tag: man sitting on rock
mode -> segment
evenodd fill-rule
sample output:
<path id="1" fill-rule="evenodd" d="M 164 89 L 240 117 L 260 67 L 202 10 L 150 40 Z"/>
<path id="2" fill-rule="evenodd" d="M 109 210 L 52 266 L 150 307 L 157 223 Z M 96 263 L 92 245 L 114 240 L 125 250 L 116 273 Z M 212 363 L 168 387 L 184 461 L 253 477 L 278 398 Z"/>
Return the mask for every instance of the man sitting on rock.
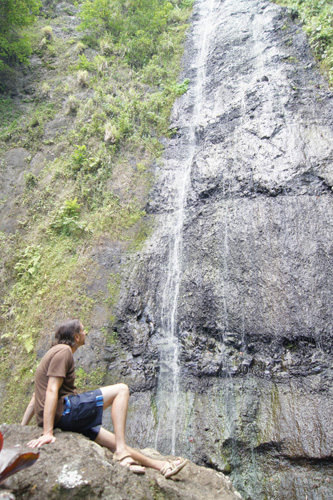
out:
<path id="1" fill-rule="evenodd" d="M 141 474 L 145 473 L 145 466 L 158 469 L 167 479 L 176 474 L 186 465 L 187 461 L 180 458 L 174 461 L 156 460 L 148 457 L 136 450 L 127 446 L 125 439 L 125 428 L 129 397 L 129 390 L 127 385 L 121 383 L 105 387 L 84 393 L 78 395 L 75 387 L 75 372 L 73 354 L 77 349 L 85 344 L 86 334 L 80 321 L 76 319 L 66 321 L 56 331 L 54 344 L 42 359 L 36 371 L 35 380 L 35 391 L 22 419 L 22 425 L 27 425 L 35 414 L 38 426 L 43 427 L 42 436 L 29 442 L 28 446 L 32 448 L 39 447 L 48 443 L 53 443 L 56 439 L 53 433 L 54 428 L 81 433 L 90 439 L 114 452 L 113 458 L 121 465 L 127 467 L 134 473 Z M 111 406 L 111 414 L 114 430 L 114 434 L 101 427 L 103 410 Z"/>

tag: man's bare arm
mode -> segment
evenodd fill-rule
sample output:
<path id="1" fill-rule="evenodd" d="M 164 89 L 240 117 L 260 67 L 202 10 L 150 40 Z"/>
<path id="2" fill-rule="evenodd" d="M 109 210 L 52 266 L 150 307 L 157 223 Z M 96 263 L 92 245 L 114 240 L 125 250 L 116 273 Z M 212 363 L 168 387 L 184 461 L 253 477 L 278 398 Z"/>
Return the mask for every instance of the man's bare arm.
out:
<path id="1" fill-rule="evenodd" d="M 49 377 L 45 400 L 44 411 L 43 434 L 40 438 L 32 440 L 27 445 L 32 448 L 41 446 L 48 443 L 53 443 L 56 439 L 53 434 L 54 420 L 56 412 L 57 407 L 59 390 L 63 382 L 63 377 Z"/>
<path id="2" fill-rule="evenodd" d="M 26 409 L 23 417 L 21 423 L 21 425 L 28 425 L 34 415 L 35 394 L 36 393 L 33 393 L 33 395 Z"/>

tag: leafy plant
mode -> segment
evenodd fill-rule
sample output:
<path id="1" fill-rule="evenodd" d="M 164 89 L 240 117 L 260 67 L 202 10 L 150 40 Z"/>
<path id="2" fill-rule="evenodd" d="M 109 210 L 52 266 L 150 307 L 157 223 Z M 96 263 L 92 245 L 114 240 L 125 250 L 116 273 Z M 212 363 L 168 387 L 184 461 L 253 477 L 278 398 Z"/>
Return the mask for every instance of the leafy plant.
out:
<path id="1" fill-rule="evenodd" d="M 182 83 L 177 84 L 177 83 L 170 85 L 169 90 L 170 88 L 170 91 L 175 93 L 177 95 L 175 96 L 180 96 L 187 92 L 189 85 L 190 81 L 189 79 L 185 79 Z"/>
<path id="2" fill-rule="evenodd" d="M 125 10 L 124 6 L 124 2 L 120 2 L 113 0 L 85 0 L 81 7 L 81 24 L 79 28 L 83 31 L 87 29 L 92 30 L 96 35 L 100 35 L 106 31 L 116 37 L 118 36 L 123 28 L 124 21 L 123 16 Z"/>
<path id="3" fill-rule="evenodd" d="M 101 73 L 106 70 L 108 66 L 108 62 L 106 58 L 104 56 L 98 55 L 94 58 L 94 65 L 99 73 Z"/>
<path id="4" fill-rule="evenodd" d="M 105 126 L 105 130 L 104 141 L 113 144 L 119 143 L 118 142 L 120 138 L 120 133 L 115 125 L 109 122 L 107 122 Z"/>
<path id="5" fill-rule="evenodd" d="M 43 31 L 44 36 L 47 40 L 51 40 L 53 37 L 53 30 L 51 26 L 46 26 L 42 28 L 42 33 Z"/>
<path id="6" fill-rule="evenodd" d="M 333 84 L 333 5 L 331 0 L 276 0 L 276 2 L 282 5 L 288 6 L 293 14 L 298 16 L 304 25 L 304 29 L 308 34 L 310 43 L 316 56 L 324 70 L 327 71 L 330 83 Z"/>
<path id="7" fill-rule="evenodd" d="M 32 465 L 36 462 L 39 457 L 40 451 L 35 452 L 37 453 L 29 452 L 21 454 L 17 448 L 3 448 L 3 436 L 0 430 L 0 484 L 6 479 L 19 471 Z"/>
<path id="8" fill-rule="evenodd" d="M 27 172 L 24 177 L 25 179 L 25 183 L 27 188 L 30 189 L 36 186 L 38 181 L 37 177 L 33 174 L 31 172 Z"/>
<path id="9" fill-rule="evenodd" d="M 36 332 L 34 329 L 25 329 L 23 333 L 18 333 L 14 334 L 14 332 L 7 332 L 1 335 L 2 340 L 10 339 L 12 342 L 14 337 L 21 345 L 23 345 L 25 349 L 28 354 L 32 352 L 34 347 L 34 339 Z M 15 293 L 24 293 L 24 287 L 21 286 L 16 288 Z M 16 383 L 18 381 L 18 377 L 14 375 L 13 379 Z"/>
<path id="10" fill-rule="evenodd" d="M 76 66 L 77 68 L 77 69 L 81 70 L 92 71 L 94 67 L 94 64 L 90 61 L 87 58 L 84 54 L 80 55 L 79 56 L 79 61 Z"/>
<path id="11" fill-rule="evenodd" d="M 67 105 L 67 114 L 74 114 L 77 112 L 79 105 L 79 101 L 76 96 L 72 95 L 71 94 L 68 98 Z"/>
<path id="12" fill-rule="evenodd" d="M 102 55 L 111 55 L 113 50 L 113 48 L 111 40 L 107 37 L 100 41 L 100 48 Z"/>
<path id="13" fill-rule="evenodd" d="M 41 247 L 37 246 L 30 245 L 25 248 L 18 261 L 15 265 L 14 268 L 17 274 L 21 278 L 29 279 L 37 273 L 41 256 Z"/>
<path id="14" fill-rule="evenodd" d="M 78 29 L 92 31 L 97 36 L 108 34 L 112 42 L 125 47 L 125 57 L 131 66 L 141 67 L 147 63 L 150 59 L 159 49 L 159 37 L 167 28 L 173 22 L 178 22 L 179 18 L 170 15 L 174 11 L 174 7 L 171 2 L 158 0 L 139 0 L 126 2 L 123 0 L 85 0 L 82 5 L 81 12 L 81 23 Z M 161 40 L 165 48 L 166 38 L 164 34 Z M 104 45 L 106 39 L 104 35 Z M 170 44 L 168 48 L 172 48 Z"/>
<path id="15" fill-rule="evenodd" d="M 77 201 L 77 197 L 72 200 L 68 200 L 59 211 L 54 220 L 51 224 L 51 228 L 60 234 L 63 234 L 67 236 L 75 234 L 83 231 L 84 225 L 78 222 L 80 211 L 80 205 Z"/>
<path id="16" fill-rule="evenodd" d="M 82 55 L 84 52 L 86 48 L 86 47 L 83 42 L 78 42 L 76 45 L 75 50 L 77 53 Z"/>
<path id="17" fill-rule="evenodd" d="M 31 53 L 31 45 L 27 35 L 23 35 L 20 31 L 23 27 L 27 26 L 33 23 L 38 15 L 41 4 L 40 0 L 2 0 L 0 3 L 0 70 L 5 69 L 11 63 L 15 61 L 23 62 L 27 62 L 28 57 Z"/>
<path id="18" fill-rule="evenodd" d="M 79 170 L 85 163 L 87 159 L 87 149 L 85 145 L 79 146 L 81 145 L 75 145 L 76 149 L 72 155 L 71 154 L 71 158 L 76 168 L 75 169 Z"/>
<path id="19" fill-rule="evenodd" d="M 104 370 L 100 367 L 93 371 L 89 373 L 85 372 L 85 370 L 80 366 L 76 371 L 75 382 L 77 387 L 81 390 L 87 390 L 87 388 L 95 389 L 103 384 L 105 374 Z"/>

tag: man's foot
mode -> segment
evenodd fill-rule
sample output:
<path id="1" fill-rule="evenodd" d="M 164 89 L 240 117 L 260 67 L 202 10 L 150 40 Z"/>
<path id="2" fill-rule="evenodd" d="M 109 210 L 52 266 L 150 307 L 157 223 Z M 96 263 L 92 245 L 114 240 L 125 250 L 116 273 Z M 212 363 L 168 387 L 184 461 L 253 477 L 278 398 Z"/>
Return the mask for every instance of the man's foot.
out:
<path id="1" fill-rule="evenodd" d="M 136 474 L 145 474 L 145 467 L 142 466 L 133 460 L 133 458 L 129 455 L 127 455 L 120 458 L 114 456 L 114 461 L 119 463 L 119 465 L 120 465 L 127 468 L 132 472 Z"/>
<path id="2" fill-rule="evenodd" d="M 165 464 L 160 470 L 160 471 L 164 476 L 167 479 L 178 473 L 188 462 L 188 459 L 179 458 L 173 461 L 169 460 L 165 462 Z"/>

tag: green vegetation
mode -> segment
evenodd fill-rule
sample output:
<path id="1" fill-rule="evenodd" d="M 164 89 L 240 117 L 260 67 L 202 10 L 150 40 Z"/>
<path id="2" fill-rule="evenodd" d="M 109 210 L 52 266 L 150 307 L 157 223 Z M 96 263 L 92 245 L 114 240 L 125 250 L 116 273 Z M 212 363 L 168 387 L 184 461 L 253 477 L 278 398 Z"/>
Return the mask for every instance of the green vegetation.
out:
<path id="1" fill-rule="evenodd" d="M 0 420 L 13 421 L 20 419 L 25 404 L 31 393 L 31 384 L 37 362 L 35 349 L 46 350 L 55 324 L 65 317 L 79 317 L 87 329 L 94 324 L 93 313 L 96 303 L 106 310 L 107 323 L 102 327 L 106 343 L 117 344 L 118 339 L 113 327 L 117 312 L 117 304 L 123 284 L 123 272 L 117 269 L 105 279 L 94 255 L 104 241 L 126 252 L 137 251 L 151 232 L 153 223 L 144 210 L 151 183 L 151 165 L 162 152 L 160 137 L 170 135 L 169 116 L 174 100 L 188 89 L 190 81 L 179 82 L 178 78 L 188 17 L 191 10 L 191 1 L 83 1 L 78 7 L 81 18 L 80 31 L 76 31 L 73 23 L 63 25 L 64 17 L 57 18 L 51 1 L 44 8 L 44 15 L 30 29 L 32 48 L 37 64 L 29 75 L 30 90 L 24 99 L 13 99 L 7 95 L 0 97 L 0 113 L 2 124 L 0 135 L 0 171 L 6 171 L 6 154 L 23 147 L 27 153 L 22 168 L 22 190 L 14 200 L 17 221 L 9 231 L 0 232 L 0 250 L 2 257 L 0 267 L 0 381 L 16 381 L 6 387 L 6 399 L 0 410 Z M 91 375 L 79 370 L 80 388 L 91 387 L 103 380 L 103 368 L 99 367 Z M 106 19 L 91 14 L 102 5 Z M 0 204 L 5 206 L 10 193 L 1 197 Z"/>
<path id="2" fill-rule="evenodd" d="M 102 368 L 98 368 L 90 373 L 86 373 L 82 367 L 78 367 L 75 374 L 76 375 L 75 380 L 76 385 L 79 390 L 85 390 L 94 389 L 103 385 L 105 374 L 104 370 Z"/>
<path id="3" fill-rule="evenodd" d="M 290 7 L 293 14 L 298 16 L 304 25 L 304 29 L 307 33 L 314 53 L 320 64 L 323 70 L 327 73 L 330 83 L 333 84 L 333 4 L 332 0 L 275 0 L 280 4 Z"/>
<path id="4" fill-rule="evenodd" d="M 78 221 L 80 213 L 80 205 L 77 201 L 77 197 L 73 200 L 67 200 L 56 215 L 54 221 L 50 225 L 51 228 L 55 230 L 59 234 L 63 234 L 67 236 L 73 235 L 81 232 L 85 227 Z"/>
<path id="5" fill-rule="evenodd" d="M 173 40 L 172 31 L 179 20 L 186 19 L 187 15 L 175 4 L 180 3 L 156 0 L 85 0 L 82 4 L 81 14 L 82 22 L 79 29 L 90 31 L 89 38 L 91 44 L 92 36 L 108 36 L 108 52 L 123 53 L 126 61 L 132 66 L 138 68 L 148 63 L 151 58 L 161 50 L 166 54 L 173 51 Z"/>
<path id="6" fill-rule="evenodd" d="M 26 26 L 31 25 L 36 20 L 41 4 L 40 0 L 2 0 L 0 4 L 0 71 L 7 67 L 6 66 L 14 61 L 26 62 L 31 52 L 31 47 L 28 36 L 22 33 L 21 29 Z"/>

